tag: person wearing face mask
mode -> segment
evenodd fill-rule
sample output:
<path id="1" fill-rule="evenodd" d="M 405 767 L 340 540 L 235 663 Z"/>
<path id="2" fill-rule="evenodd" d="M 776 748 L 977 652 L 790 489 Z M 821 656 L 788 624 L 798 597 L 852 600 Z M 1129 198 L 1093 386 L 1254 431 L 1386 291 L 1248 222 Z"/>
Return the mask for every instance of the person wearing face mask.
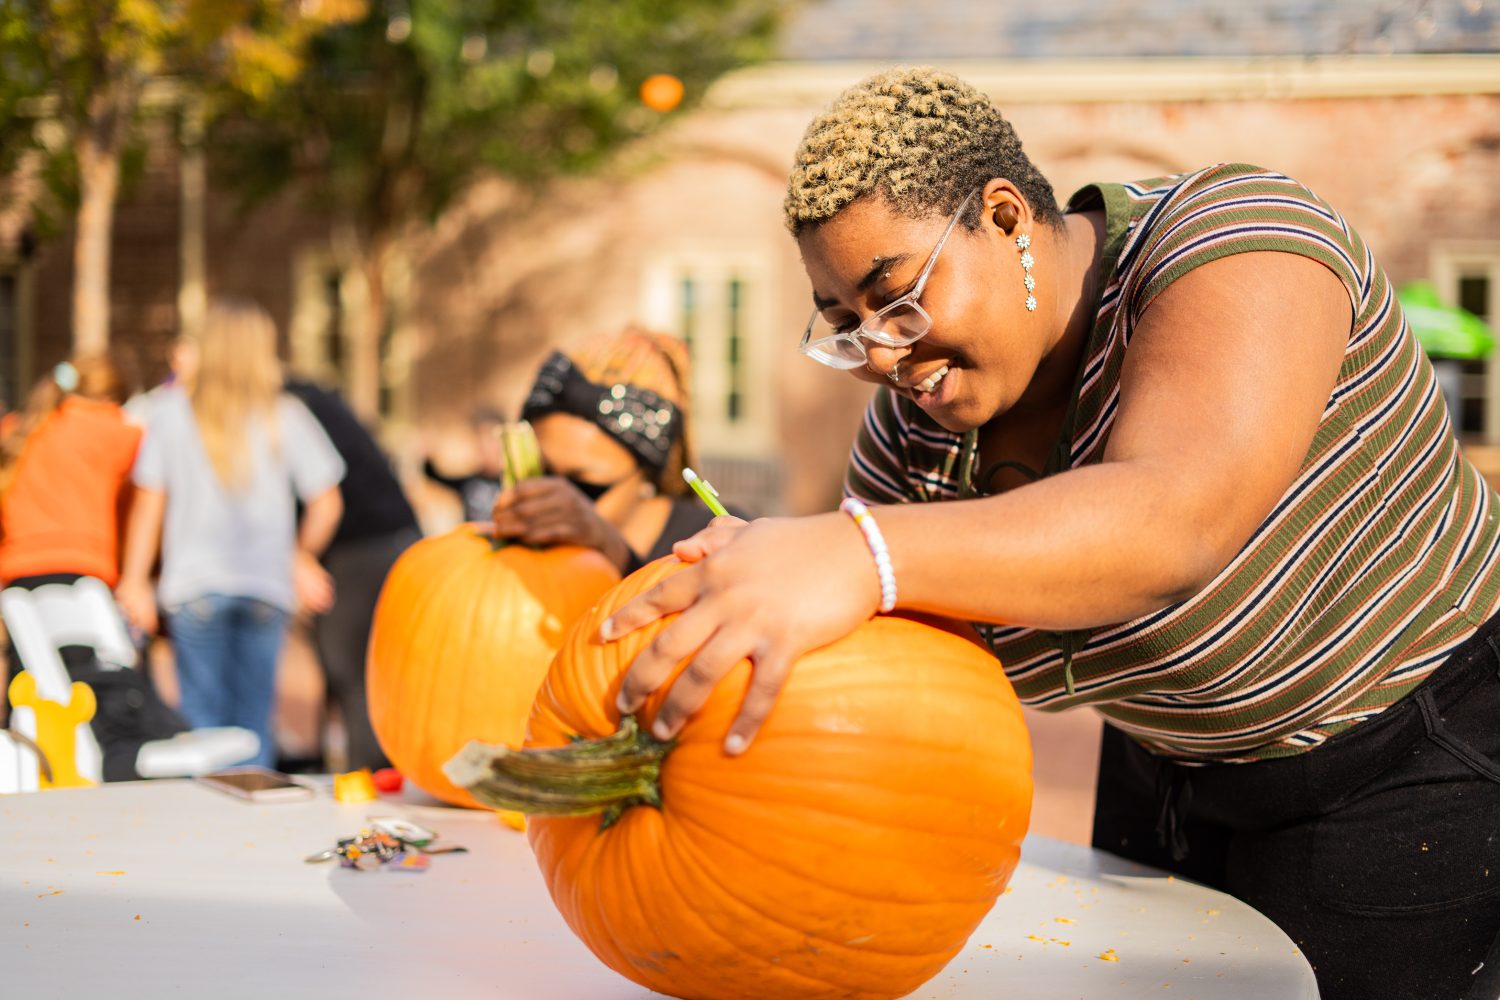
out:
<path id="1" fill-rule="evenodd" d="M 809 127 L 794 160 L 785 213 L 812 285 L 815 312 L 801 339 L 805 356 L 876 386 L 848 466 L 844 510 L 812 517 L 718 522 L 674 551 L 693 564 L 620 609 L 600 630 L 605 642 L 676 612 L 624 677 L 618 709 L 633 712 L 689 658 L 651 720 L 658 738 L 671 738 L 740 659 L 750 658 L 753 680 L 723 745 L 730 755 L 745 751 L 799 656 L 896 607 L 973 621 L 1024 702 L 1048 711 L 1090 705 L 1107 720 L 1097 796 L 1094 846 L 1190 876 L 1241 897 L 1280 925 L 1313 964 L 1324 1000 L 1496 998 L 1500 985 L 1500 522 L 1495 494 L 1461 453 L 1436 380 L 1371 249 L 1336 211 L 1291 177 L 1249 164 L 1219 164 L 1177 175 L 1083 187 L 1061 207 L 1009 124 L 984 94 L 945 72 L 898 68 L 855 85 Z"/>
<path id="2" fill-rule="evenodd" d="M 485 406 L 475 410 L 470 418 L 477 464 L 465 475 L 453 475 L 442 471 L 430 456 L 423 461 L 423 474 L 427 479 L 455 493 L 461 502 L 463 520 L 467 522 L 481 522 L 487 520 L 500 490 L 503 467 L 500 438 L 505 419 L 497 412 Z"/>
<path id="3" fill-rule="evenodd" d="M 687 344 L 671 336 L 631 326 L 617 335 L 596 339 L 569 353 L 555 352 L 544 363 L 523 406 L 522 417 L 532 425 L 547 475 L 523 481 L 501 492 L 493 505 L 496 534 L 532 545 L 576 544 L 600 550 L 625 574 L 670 552 L 673 544 L 706 528 L 712 517 L 686 486 L 681 471 L 692 462 Z"/>

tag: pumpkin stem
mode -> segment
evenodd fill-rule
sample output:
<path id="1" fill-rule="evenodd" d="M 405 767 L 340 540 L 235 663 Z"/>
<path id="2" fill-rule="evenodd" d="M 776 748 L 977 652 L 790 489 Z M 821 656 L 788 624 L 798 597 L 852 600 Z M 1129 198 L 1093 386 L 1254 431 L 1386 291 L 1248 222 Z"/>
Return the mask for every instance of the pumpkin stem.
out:
<path id="1" fill-rule="evenodd" d="M 639 727 L 634 715 L 623 716 L 618 730 L 610 736 L 591 740 L 576 740 L 565 747 L 518 749 L 472 740 L 443 766 L 445 775 L 487 806 L 534 815 L 576 816 L 602 813 L 601 830 L 609 827 L 628 809 L 636 805 L 661 806 L 660 777 L 662 763 L 677 741 L 661 742 Z"/>

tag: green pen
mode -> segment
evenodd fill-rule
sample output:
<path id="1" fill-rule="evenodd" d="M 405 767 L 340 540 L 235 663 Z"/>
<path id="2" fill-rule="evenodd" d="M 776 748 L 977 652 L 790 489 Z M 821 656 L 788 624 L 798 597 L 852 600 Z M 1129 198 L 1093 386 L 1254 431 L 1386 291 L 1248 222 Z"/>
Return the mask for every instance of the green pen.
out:
<path id="1" fill-rule="evenodd" d="M 703 501 L 715 516 L 728 516 L 728 511 L 718 499 L 718 493 L 713 486 L 699 476 L 691 469 L 685 467 L 682 472 L 683 477 L 690 487 Z"/>

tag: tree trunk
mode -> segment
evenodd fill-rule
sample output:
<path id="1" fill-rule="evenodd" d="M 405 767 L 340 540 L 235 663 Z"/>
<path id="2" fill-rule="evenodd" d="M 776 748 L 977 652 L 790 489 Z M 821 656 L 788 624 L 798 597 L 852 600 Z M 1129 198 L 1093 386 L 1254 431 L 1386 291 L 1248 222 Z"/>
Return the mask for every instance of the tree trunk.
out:
<path id="1" fill-rule="evenodd" d="M 375 233 L 361 244 L 360 266 L 365 287 L 363 308 L 350 345 L 349 379 L 347 388 L 349 401 L 356 414 L 371 424 L 378 423 L 380 416 L 381 344 L 389 313 L 386 290 L 386 272 L 393 241 L 388 233 Z"/>
<path id="2" fill-rule="evenodd" d="M 118 79 L 103 81 L 88 102 L 85 120 L 77 124 L 74 141 L 80 184 L 80 204 L 77 218 L 74 253 L 73 321 L 74 351 L 80 353 L 100 352 L 108 347 L 110 320 L 110 271 L 113 216 L 119 186 L 121 153 L 128 124 L 134 112 L 136 89 L 129 81 Z"/>
<path id="3" fill-rule="evenodd" d="M 207 171 L 204 144 L 204 99 L 200 96 L 190 97 L 182 112 L 179 172 L 180 200 L 179 264 L 180 268 L 177 300 L 179 334 L 190 337 L 200 334 L 207 304 L 205 223 L 207 188 Z"/>
<path id="4" fill-rule="evenodd" d="M 80 186 L 80 198 L 74 249 L 73 334 L 74 350 L 78 353 L 97 353 L 106 349 L 109 341 L 110 283 L 110 263 L 113 215 L 119 180 L 119 150 L 101 149 L 89 129 L 84 129 L 76 145 Z"/>
<path id="5" fill-rule="evenodd" d="M 380 392 L 383 379 L 382 347 L 391 314 L 388 299 L 390 268 L 399 239 L 407 235 L 413 199 L 421 184 L 411 162 L 413 145 L 419 132 L 421 102 L 393 98 L 386 111 L 380 153 L 364 210 L 357 216 L 356 229 L 361 235 L 360 250 L 365 289 L 364 311 L 351 346 L 348 393 L 353 410 L 372 424 L 380 423 Z"/>

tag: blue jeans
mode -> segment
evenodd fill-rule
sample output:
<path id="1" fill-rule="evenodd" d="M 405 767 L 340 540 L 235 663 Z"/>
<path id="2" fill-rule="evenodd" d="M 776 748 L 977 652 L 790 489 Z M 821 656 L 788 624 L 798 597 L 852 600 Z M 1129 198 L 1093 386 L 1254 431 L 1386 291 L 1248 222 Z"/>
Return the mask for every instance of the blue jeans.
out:
<path id="1" fill-rule="evenodd" d="M 254 731 L 261 740 L 260 751 L 245 763 L 274 766 L 275 746 L 271 723 L 276 667 L 288 629 L 289 613 L 255 598 L 210 594 L 168 610 L 167 618 L 174 650 L 181 693 L 180 712 L 192 727 L 240 726 Z"/>

